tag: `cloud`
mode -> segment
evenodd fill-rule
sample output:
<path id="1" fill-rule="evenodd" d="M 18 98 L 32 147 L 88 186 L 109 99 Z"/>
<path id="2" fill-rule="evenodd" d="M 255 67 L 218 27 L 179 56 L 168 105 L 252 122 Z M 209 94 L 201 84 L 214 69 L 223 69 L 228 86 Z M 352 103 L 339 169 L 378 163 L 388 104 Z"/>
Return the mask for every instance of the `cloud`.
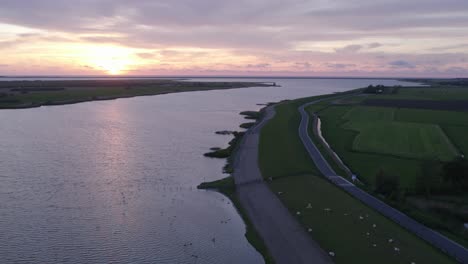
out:
<path id="1" fill-rule="evenodd" d="M 17 45 L 17 41 L 13 40 L 14 41 L 0 41 L 0 49 L 4 49 L 12 47 L 15 47 Z"/>
<path id="2" fill-rule="evenodd" d="M 4 49 L 13 47 L 17 47 L 24 44 L 28 44 L 40 42 L 73 42 L 73 39 L 53 34 L 28 33 L 21 33 L 23 34 L 18 34 L 13 38 L 8 40 L 0 41 L 0 49 Z"/>
<path id="3" fill-rule="evenodd" d="M 212 70 L 216 67 L 239 69 L 245 68 L 283 72 L 294 70 L 303 72 L 314 64 L 314 71 L 341 70 L 378 74 L 380 69 L 385 69 L 387 75 L 405 69 L 414 74 L 420 74 L 427 70 L 427 74 L 444 74 L 444 69 L 455 67 L 468 60 L 468 15 L 468 1 L 458 0 L 358 0 L 354 1 L 344 0 L 327 1 L 317 0 L 249 0 L 229 1 L 207 0 L 176 0 L 172 1 L 154 0 L 79 0 L 75 1 L 35 0 L 28 1 L 2 0 L 0 11 L 0 44 L 5 62 L 17 68 L 32 69 L 23 67 L 30 59 L 38 60 L 37 64 L 54 63 L 67 54 L 60 54 L 58 47 L 56 58 L 53 51 L 47 52 L 47 59 L 37 57 L 38 53 L 42 54 L 37 44 L 42 43 L 42 49 L 56 47 L 62 42 L 111 45 L 140 49 L 133 55 L 149 62 L 156 58 L 167 69 L 185 69 Z M 6 31 L 1 24 L 30 29 L 24 32 Z M 297 50 L 298 43 L 310 43 L 312 48 L 308 50 Z M 431 71 L 431 67 L 437 68 L 439 72 Z"/>
<path id="4" fill-rule="evenodd" d="M 347 1 L 341 0 L 329 5 L 325 5 L 310 11 L 307 14 L 316 21 L 321 21 L 328 19 L 330 23 L 346 28 L 356 30 L 382 30 L 408 28 L 425 28 L 430 27 L 434 29 L 450 27 L 466 28 L 468 18 L 463 11 L 468 10 L 468 2 L 460 0 L 447 0 L 443 1 L 435 0 L 414 0 L 410 1 L 400 0 L 385 0 L 377 1 L 371 0 Z"/>
<path id="5" fill-rule="evenodd" d="M 309 69 L 312 67 L 311 63 L 307 62 L 296 62 L 295 61 L 294 66 L 298 68 Z"/>
<path id="6" fill-rule="evenodd" d="M 454 67 L 450 67 L 444 71 L 449 74 L 453 74 L 462 76 L 466 76 L 468 73 L 468 67 L 464 67 L 456 66 Z"/>
<path id="7" fill-rule="evenodd" d="M 439 51 L 446 52 L 452 50 L 463 49 L 467 50 L 468 48 L 468 43 L 463 43 L 461 44 L 453 45 L 449 45 L 436 47 L 429 49 L 432 51 Z"/>
<path id="8" fill-rule="evenodd" d="M 126 38 L 124 37 L 103 36 L 84 36 L 80 38 L 80 39 L 87 42 L 106 43 L 119 43 L 123 41 L 124 43 L 126 40 Z"/>
<path id="9" fill-rule="evenodd" d="M 147 59 L 151 59 L 156 57 L 156 55 L 152 53 L 137 53 L 136 55 L 140 57 L 140 58 Z"/>
<path id="10" fill-rule="evenodd" d="M 407 61 L 403 60 L 397 60 L 395 61 L 389 62 L 389 65 L 395 68 L 415 68 L 415 66 L 411 63 Z"/>
<path id="11" fill-rule="evenodd" d="M 252 68 L 263 69 L 268 68 L 272 65 L 268 63 L 260 63 L 258 64 L 249 64 L 245 66 L 248 68 Z"/>
<path id="12" fill-rule="evenodd" d="M 433 0 L 393 1 L 384 1 L 359 0 L 358 3 L 340 0 L 334 2 L 293 0 L 289 1 L 242 0 L 234 2 L 209 0 L 190 1 L 182 0 L 172 2 L 141 0 L 137 1 L 115 0 L 81 0 L 77 2 L 48 0 L 36 1 L 25 1 L 3 0 L 0 12 L 0 22 L 42 29 L 82 34 L 111 32 L 123 36 L 118 38 L 102 37 L 85 37 L 84 40 L 110 42 L 141 47 L 164 45 L 189 45 L 207 48 L 217 47 L 258 49 L 263 48 L 288 48 L 296 41 L 329 40 L 350 40 L 354 38 L 371 36 L 378 37 L 402 34 L 402 32 L 391 32 L 395 30 L 433 27 L 431 34 L 435 34 L 436 27 L 444 27 L 439 31 L 448 34 L 465 35 L 468 18 L 460 13 L 468 8 L 468 4 L 458 0 L 449 0 L 442 2 Z M 416 38 L 420 35 L 428 34 L 426 30 L 407 33 Z M 446 30 L 446 27 L 460 28 L 460 30 Z"/>
<path id="13" fill-rule="evenodd" d="M 335 52 L 338 53 L 354 53 L 360 51 L 363 47 L 360 45 L 348 45 L 342 48 L 335 49 Z"/>
<path id="14" fill-rule="evenodd" d="M 341 63 L 326 63 L 326 65 L 328 68 L 337 69 L 343 69 L 353 67 L 357 66 L 355 65 L 357 64 Z"/>
<path id="15" fill-rule="evenodd" d="M 369 49 L 372 49 L 377 48 L 383 46 L 383 44 L 375 42 L 373 43 L 371 43 L 367 45 L 368 50 Z"/>

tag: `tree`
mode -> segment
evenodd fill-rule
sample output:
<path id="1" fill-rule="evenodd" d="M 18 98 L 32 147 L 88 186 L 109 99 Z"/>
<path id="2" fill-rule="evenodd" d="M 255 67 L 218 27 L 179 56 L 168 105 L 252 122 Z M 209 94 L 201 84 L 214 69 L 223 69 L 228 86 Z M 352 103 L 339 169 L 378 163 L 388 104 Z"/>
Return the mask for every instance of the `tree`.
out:
<path id="1" fill-rule="evenodd" d="M 397 198 L 398 196 L 400 183 L 399 181 L 399 177 L 395 176 L 396 175 L 386 174 L 382 169 L 377 173 L 376 177 L 375 186 L 375 192 L 378 193 L 382 194 L 390 198 Z"/>
<path id="2" fill-rule="evenodd" d="M 468 161 L 464 159 L 460 158 L 450 162 L 446 163 L 443 167 L 443 179 L 457 189 L 462 190 L 468 190 Z"/>
<path id="3" fill-rule="evenodd" d="M 362 91 L 364 92 L 362 93 L 375 94 L 381 93 L 385 90 L 385 86 L 384 85 L 380 85 L 372 86 L 374 85 L 370 85 Z"/>
<path id="4" fill-rule="evenodd" d="M 423 163 L 421 170 L 422 171 L 421 176 L 418 177 L 417 182 L 417 187 L 419 192 L 423 193 L 427 197 L 431 196 L 435 192 L 440 192 L 441 188 L 442 178 L 442 165 L 439 161 L 433 160 L 428 160 Z"/>

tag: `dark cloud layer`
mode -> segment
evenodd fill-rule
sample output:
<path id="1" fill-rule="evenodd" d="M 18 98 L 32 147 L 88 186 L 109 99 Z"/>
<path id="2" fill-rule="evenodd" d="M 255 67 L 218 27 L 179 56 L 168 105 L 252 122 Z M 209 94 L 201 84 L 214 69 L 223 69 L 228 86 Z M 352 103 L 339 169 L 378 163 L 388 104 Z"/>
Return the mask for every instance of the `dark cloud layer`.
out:
<path id="1" fill-rule="evenodd" d="M 210 0 L 186 0 L 164 1 L 140 0 L 78 0 L 74 1 L 40 0 L 21 1 L 15 0 L 2 0 L 0 10 L 0 22 L 50 30 L 81 33 L 118 33 L 125 37 L 115 38 L 92 37 L 84 38 L 90 41 L 123 43 L 140 46 L 175 45 L 190 43 L 203 47 L 258 48 L 262 47 L 281 48 L 288 47 L 295 41 L 346 40 L 361 37 L 384 36 L 394 30 L 425 28 L 468 28 L 468 0 L 414 0 L 410 1 L 392 0 L 361 0 L 357 1 L 341 0 L 332 2 L 296 0 L 283 1 L 273 0 L 226 1 Z M 452 34 L 461 34 L 458 30 Z"/>

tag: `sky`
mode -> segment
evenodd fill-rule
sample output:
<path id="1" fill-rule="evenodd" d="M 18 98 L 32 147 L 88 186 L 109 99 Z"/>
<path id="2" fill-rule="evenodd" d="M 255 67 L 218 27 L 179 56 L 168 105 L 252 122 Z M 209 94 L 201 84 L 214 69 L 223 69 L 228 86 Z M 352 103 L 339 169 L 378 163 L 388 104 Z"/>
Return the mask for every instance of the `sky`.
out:
<path id="1" fill-rule="evenodd" d="M 293 76 L 414 77 L 468 77 L 468 0 L 216 0 L 73 0 L 0 0 L 0 75 L 144 75 Z"/>

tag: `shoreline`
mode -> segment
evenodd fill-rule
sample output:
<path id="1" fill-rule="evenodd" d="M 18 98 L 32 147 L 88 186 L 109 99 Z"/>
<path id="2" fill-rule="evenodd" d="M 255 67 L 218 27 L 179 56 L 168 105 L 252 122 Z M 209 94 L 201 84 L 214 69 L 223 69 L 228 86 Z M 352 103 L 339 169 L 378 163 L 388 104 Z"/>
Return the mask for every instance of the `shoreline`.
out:
<path id="1" fill-rule="evenodd" d="M 277 104 L 273 104 L 262 109 L 260 118 L 244 134 L 231 157 L 234 169 L 232 176 L 215 182 L 201 184 L 198 188 L 214 189 L 224 194 L 225 190 L 216 183 L 228 180 L 235 183 L 234 192 L 231 199 L 237 201 L 235 204 L 243 218 L 247 217 L 246 225 L 248 233 L 251 225 L 261 241 L 250 242 L 264 257 L 266 263 L 271 263 L 270 256 L 276 264 L 289 263 L 332 263 L 331 259 L 326 253 L 313 239 L 264 181 L 258 165 L 259 136 L 261 128 L 276 115 L 274 108 Z"/>
<path id="2" fill-rule="evenodd" d="M 210 182 L 204 182 L 198 185 L 197 189 L 209 191 L 214 191 L 219 193 L 223 195 L 232 202 L 235 209 L 243 221 L 245 225 L 245 230 L 246 230 L 244 235 L 250 245 L 261 255 L 266 264 L 273 264 L 275 263 L 266 246 L 263 240 L 258 233 L 241 204 L 236 193 L 236 188 L 233 177 L 230 175 L 222 179 Z"/>
<path id="3" fill-rule="evenodd" d="M 223 195 L 232 202 L 234 207 L 244 222 L 246 229 L 245 234 L 244 234 L 249 244 L 261 255 L 266 264 L 274 264 L 275 262 L 265 244 L 265 242 L 252 223 L 240 201 L 236 190 L 237 188 L 233 174 L 233 169 L 236 158 L 245 136 L 250 128 L 249 128 L 242 132 L 234 131 L 223 131 L 228 132 L 234 136 L 229 143 L 234 142 L 236 143 L 232 145 L 231 144 L 225 149 L 218 149 L 221 150 L 225 150 L 229 149 L 229 157 L 221 157 L 227 160 L 223 170 L 224 172 L 229 174 L 227 177 L 217 180 L 209 182 L 203 182 L 198 185 L 197 189 L 209 191 L 215 191 Z M 238 113 L 247 119 L 253 115 L 247 114 L 247 112 L 251 113 L 253 112 L 257 113 L 254 124 L 258 124 L 263 118 L 263 110 L 268 106 L 266 106 L 257 111 L 245 111 Z M 206 155 L 207 153 L 203 155 L 210 158 L 222 158 L 220 157 L 211 157 Z M 217 131 L 216 135 L 221 131 Z"/>
<path id="4" fill-rule="evenodd" d="M 131 98 L 143 96 L 150 96 L 190 92 L 218 90 L 225 90 L 258 87 L 275 87 L 273 85 L 257 82 L 201 82 L 197 81 L 150 79 L 120 80 L 79 80 L 71 81 L 67 80 L 49 81 L 2 81 L 0 78 L 0 110 L 6 109 L 10 110 L 19 109 L 37 108 L 44 106 L 53 106 L 74 104 L 86 102 L 111 100 Z"/>

